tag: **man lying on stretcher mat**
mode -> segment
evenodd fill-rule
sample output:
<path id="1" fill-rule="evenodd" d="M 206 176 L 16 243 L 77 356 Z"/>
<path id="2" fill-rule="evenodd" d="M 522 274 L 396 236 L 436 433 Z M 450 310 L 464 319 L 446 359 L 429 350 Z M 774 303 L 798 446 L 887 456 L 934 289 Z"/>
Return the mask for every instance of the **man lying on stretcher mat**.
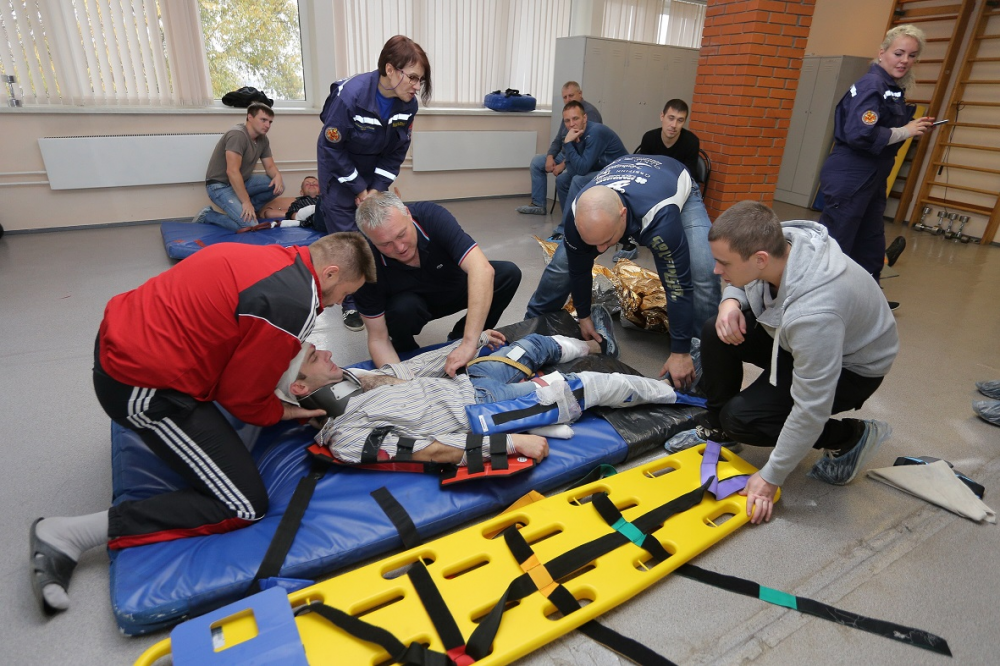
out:
<path id="1" fill-rule="evenodd" d="M 466 465 L 466 443 L 470 432 L 481 435 L 506 433 L 506 452 L 540 460 L 548 455 L 548 440 L 536 434 L 517 434 L 547 426 L 572 423 L 585 409 L 596 406 L 625 407 L 650 403 L 671 404 L 678 400 L 673 388 L 664 381 L 617 373 L 583 372 L 531 379 L 537 369 L 603 351 L 616 358 L 617 350 L 610 314 L 602 307 L 595 310 L 594 321 L 604 340 L 602 344 L 565 337 L 530 334 L 506 347 L 504 336 L 493 330 L 483 332 L 479 343 L 495 351 L 469 364 L 466 374 L 447 377 L 443 366 L 454 344 L 420 354 L 412 359 L 373 371 L 341 369 L 331 362 L 330 353 L 307 346 L 292 363 L 276 390 L 280 398 L 294 404 L 323 406 L 330 416 L 315 440 L 344 463 L 368 462 L 363 454 L 373 432 L 378 434 L 379 461 L 396 458 L 401 438 L 411 460 Z M 489 460 L 488 440 L 483 440 L 483 458 Z M 559 436 L 543 429 L 541 434 Z"/>

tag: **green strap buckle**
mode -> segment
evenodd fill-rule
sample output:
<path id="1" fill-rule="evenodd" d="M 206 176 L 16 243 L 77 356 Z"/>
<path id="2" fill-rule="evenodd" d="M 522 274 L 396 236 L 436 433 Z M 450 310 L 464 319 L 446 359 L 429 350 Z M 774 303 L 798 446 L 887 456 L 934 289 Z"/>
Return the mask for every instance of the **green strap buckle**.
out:
<path id="1" fill-rule="evenodd" d="M 795 596 L 782 591 L 760 585 L 759 598 L 762 600 L 772 604 L 797 610 L 797 599 Z"/>
<path id="2" fill-rule="evenodd" d="M 646 535 L 638 528 L 623 517 L 621 517 L 610 527 L 623 535 L 636 545 L 641 547 Z"/>

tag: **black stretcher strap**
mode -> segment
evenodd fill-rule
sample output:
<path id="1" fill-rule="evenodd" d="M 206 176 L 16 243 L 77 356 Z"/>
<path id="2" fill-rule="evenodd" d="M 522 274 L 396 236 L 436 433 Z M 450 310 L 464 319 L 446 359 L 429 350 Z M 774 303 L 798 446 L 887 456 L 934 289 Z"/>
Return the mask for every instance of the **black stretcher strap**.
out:
<path id="1" fill-rule="evenodd" d="M 489 444 L 491 466 L 493 470 L 503 470 L 508 469 L 508 462 L 506 442 L 508 436 L 495 434 L 489 436 Z"/>
<path id="2" fill-rule="evenodd" d="M 482 448 L 483 436 L 475 433 L 469 432 L 466 438 L 466 465 L 470 474 L 477 474 L 485 471 L 482 454 Z"/>
<path id="3" fill-rule="evenodd" d="M 317 602 L 296 609 L 294 614 L 299 615 L 309 612 L 314 612 L 342 630 L 360 640 L 377 645 L 385 650 L 390 656 L 392 663 L 411 664 L 418 666 L 451 666 L 451 661 L 445 654 L 433 651 L 418 642 L 406 646 L 388 631 L 359 619 L 328 605 Z"/>
<path id="4" fill-rule="evenodd" d="M 325 476 L 328 466 L 320 464 L 313 464 L 311 471 L 299 481 L 274 534 L 262 561 L 248 589 L 247 595 L 255 594 L 260 591 L 260 581 L 278 575 L 295 538 L 306 510 L 319 480 Z"/>
<path id="5" fill-rule="evenodd" d="M 413 451 L 416 441 L 415 439 L 407 437 L 399 437 L 397 443 L 397 451 L 394 460 L 403 461 L 410 461 L 413 455 Z"/>
<path id="6" fill-rule="evenodd" d="M 448 657 L 457 663 L 470 663 L 474 660 L 467 654 L 465 641 L 458 626 L 422 560 L 411 565 L 407 573 L 446 650 Z"/>
<path id="7" fill-rule="evenodd" d="M 399 534 L 403 543 L 404 549 L 410 549 L 420 545 L 422 541 L 413 521 L 405 510 L 386 487 L 381 487 L 370 493 L 371 497 L 377 502 L 379 506 L 388 517 Z"/>
<path id="8" fill-rule="evenodd" d="M 758 598 L 773 604 L 794 609 L 807 614 L 846 626 L 858 629 L 943 655 L 953 656 L 946 640 L 926 631 L 860 615 L 803 597 L 799 597 L 768 588 L 752 581 L 711 571 L 689 564 L 684 564 L 674 572 L 684 577 L 747 596 Z"/>
<path id="9" fill-rule="evenodd" d="M 627 659 L 642 666 L 676 666 L 675 663 L 644 645 L 593 620 L 582 625 L 578 628 L 583 634 Z"/>
<path id="10" fill-rule="evenodd" d="M 526 573 L 513 580 L 490 612 L 480 623 L 467 642 L 467 652 L 478 660 L 488 654 L 497 631 L 505 606 L 510 602 L 524 598 L 538 589 L 531 577 Z M 562 554 L 544 565 L 554 581 L 559 581 L 585 566 L 595 559 L 630 541 L 618 532 L 612 532 Z M 652 510 L 632 523 L 647 533 L 652 531 L 672 516 L 692 508 L 701 502 L 710 480 L 703 485 Z M 505 540 L 520 565 L 532 554 L 515 526 L 510 526 L 504 533 Z M 557 591 L 548 597 L 555 604 L 561 601 L 559 597 L 553 598 L 560 588 L 565 589 L 562 585 L 557 585 Z"/>

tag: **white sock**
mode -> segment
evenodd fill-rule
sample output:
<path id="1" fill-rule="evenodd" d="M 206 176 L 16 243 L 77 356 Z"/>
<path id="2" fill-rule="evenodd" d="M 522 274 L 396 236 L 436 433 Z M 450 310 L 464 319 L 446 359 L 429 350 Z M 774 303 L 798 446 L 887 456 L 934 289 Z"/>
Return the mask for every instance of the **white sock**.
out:
<path id="1" fill-rule="evenodd" d="M 561 352 L 559 363 L 564 363 L 581 358 L 590 354 L 590 349 L 586 341 L 580 340 L 559 335 L 554 335 L 550 337 L 559 345 Z"/>
<path id="2" fill-rule="evenodd" d="M 78 561 L 82 553 L 89 549 L 108 543 L 108 511 L 103 511 L 98 513 L 75 517 L 59 517 L 42 519 L 35 528 L 38 539 L 65 554 L 75 561 Z M 52 582 L 43 588 L 44 600 L 53 608 L 64 610 L 69 607 L 69 600 L 65 589 Z"/>
<path id="3" fill-rule="evenodd" d="M 574 432 L 571 426 L 563 424 L 553 424 L 555 425 L 542 426 L 528 430 L 530 434 L 536 435 L 548 438 L 563 439 L 569 439 L 573 437 Z"/>

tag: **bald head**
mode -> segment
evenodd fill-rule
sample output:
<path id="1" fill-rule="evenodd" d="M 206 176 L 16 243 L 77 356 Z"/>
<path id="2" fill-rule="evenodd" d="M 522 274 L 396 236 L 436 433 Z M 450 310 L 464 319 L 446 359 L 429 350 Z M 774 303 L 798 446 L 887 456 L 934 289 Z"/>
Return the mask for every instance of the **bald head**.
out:
<path id="1" fill-rule="evenodd" d="M 577 198 L 575 206 L 575 223 L 581 238 L 588 244 L 597 247 L 601 253 L 619 241 L 624 234 L 626 219 L 626 211 L 618 194 L 612 189 L 602 186 L 595 186 L 585 191 Z"/>

